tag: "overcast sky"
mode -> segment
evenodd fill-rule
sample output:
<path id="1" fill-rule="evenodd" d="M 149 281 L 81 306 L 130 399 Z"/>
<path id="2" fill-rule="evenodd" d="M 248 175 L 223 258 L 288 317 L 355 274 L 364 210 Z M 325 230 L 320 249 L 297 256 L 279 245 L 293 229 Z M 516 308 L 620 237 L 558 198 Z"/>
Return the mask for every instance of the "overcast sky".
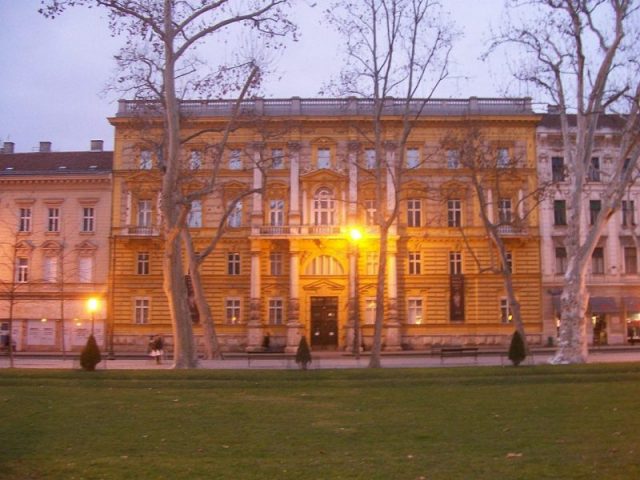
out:
<path id="1" fill-rule="evenodd" d="M 106 149 L 113 149 L 113 130 L 106 119 L 117 111 L 117 97 L 114 93 L 104 94 L 105 85 L 113 74 L 115 66 L 113 56 L 118 50 L 119 40 L 110 36 L 104 12 L 75 7 L 53 21 L 37 14 L 41 0 L 0 0 L 0 46 L 0 141 L 14 141 L 16 153 L 36 150 L 40 141 L 52 141 L 54 151 L 88 150 L 90 139 L 104 139 Z M 503 0 L 442 0 L 464 36 L 454 46 L 453 77 L 436 93 L 437 97 L 503 96 L 509 75 L 496 62 L 492 68 L 477 59 L 483 51 L 490 24 L 500 18 Z M 265 85 L 266 96 L 275 98 L 304 97 L 317 97 L 322 84 L 339 71 L 338 53 L 340 40 L 322 18 L 322 8 L 310 8 L 303 1 L 294 18 L 300 27 L 301 40 L 287 48 L 278 63 L 280 79 L 274 79 Z M 527 93 L 510 91 L 511 95 L 519 96 Z M 317 4 L 321 7 L 329 0 L 318 0 Z"/>

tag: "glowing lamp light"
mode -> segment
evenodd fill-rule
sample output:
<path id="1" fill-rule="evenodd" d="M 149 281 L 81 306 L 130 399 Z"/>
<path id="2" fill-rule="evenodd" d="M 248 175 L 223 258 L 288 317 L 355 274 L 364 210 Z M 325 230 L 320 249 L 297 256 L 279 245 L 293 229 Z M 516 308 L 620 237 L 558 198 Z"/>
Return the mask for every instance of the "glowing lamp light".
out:
<path id="1" fill-rule="evenodd" d="M 356 242 L 362 239 L 362 232 L 357 228 L 351 228 L 349 234 L 351 239 Z"/>
<path id="2" fill-rule="evenodd" d="M 95 313 L 98 309 L 98 299 L 94 297 L 90 297 L 87 301 L 87 310 L 91 313 Z"/>

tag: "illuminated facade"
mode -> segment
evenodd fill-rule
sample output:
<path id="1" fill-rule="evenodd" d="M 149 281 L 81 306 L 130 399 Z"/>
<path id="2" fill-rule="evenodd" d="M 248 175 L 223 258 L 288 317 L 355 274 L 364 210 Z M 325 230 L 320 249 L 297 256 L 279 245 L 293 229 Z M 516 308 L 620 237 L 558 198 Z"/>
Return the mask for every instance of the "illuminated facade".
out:
<path id="1" fill-rule="evenodd" d="M 238 351 L 259 347 L 268 332 L 272 345 L 294 350 L 300 335 L 306 335 L 313 349 L 349 349 L 357 303 L 366 347 L 371 344 L 375 303 L 375 281 L 378 270 L 378 229 L 372 223 L 375 203 L 371 133 L 371 101 L 351 99 L 291 99 L 281 100 L 253 100 L 243 103 L 243 118 L 256 118 L 231 132 L 218 174 L 219 191 L 192 206 L 189 222 L 198 249 L 215 233 L 224 209 L 237 192 L 265 186 L 264 192 L 244 197 L 226 221 L 226 231 L 219 245 L 202 266 L 203 281 L 221 342 L 225 350 Z M 508 158 L 517 158 L 517 166 L 509 183 L 493 193 L 489 185 L 490 215 L 522 215 L 518 228 L 506 227 L 500 230 L 509 251 L 516 290 L 530 342 L 542 344 L 540 251 L 537 210 L 525 216 L 526 198 L 536 187 L 535 131 L 540 117 L 532 112 L 529 99 L 430 100 L 415 124 L 404 153 L 406 180 L 400 188 L 399 215 L 390 232 L 385 292 L 387 301 L 383 343 L 385 350 L 422 349 L 448 344 L 506 345 L 513 331 L 502 275 L 483 271 L 491 254 L 467 171 L 457 162 L 455 149 L 443 147 L 445 138 L 471 121 L 482 130 L 487 142 Z M 158 211 L 161 173 L 158 167 L 159 124 L 148 103 L 122 100 L 117 115 L 109 121 L 116 127 L 113 178 L 111 293 L 110 303 L 115 350 L 144 350 L 149 334 L 171 335 L 171 326 L 162 286 L 162 219 Z M 185 185 L 212 174 L 213 152 L 230 113 L 233 102 L 217 101 L 183 102 L 183 137 L 207 130 L 183 145 Z M 385 160 L 392 164 L 400 157 L 393 141 L 399 127 L 398 107 L 391 98 L 384 110 Z M 349 239 L 349 228 L 358 225 L 364 236 L 356 245 Z M 386 202 L 393 207 L 391 177 L 385 179 Z M 255 165 L 265 166 L 264 175 Z"/>

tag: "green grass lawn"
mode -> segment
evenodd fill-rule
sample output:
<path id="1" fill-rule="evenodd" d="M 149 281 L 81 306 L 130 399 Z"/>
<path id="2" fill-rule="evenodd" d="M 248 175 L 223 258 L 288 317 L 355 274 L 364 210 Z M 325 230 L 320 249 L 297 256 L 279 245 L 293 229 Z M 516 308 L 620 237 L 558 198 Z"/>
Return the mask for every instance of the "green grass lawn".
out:
<path id="1" fill-rule="evenodd" d="M 640 364 L 557 367 L 404 369 L 329 371 L 101 371 L 97 372 L 12 370 L 0 370 L 0 478 L 17 479 L 454 479 L 640 479 Z"/>

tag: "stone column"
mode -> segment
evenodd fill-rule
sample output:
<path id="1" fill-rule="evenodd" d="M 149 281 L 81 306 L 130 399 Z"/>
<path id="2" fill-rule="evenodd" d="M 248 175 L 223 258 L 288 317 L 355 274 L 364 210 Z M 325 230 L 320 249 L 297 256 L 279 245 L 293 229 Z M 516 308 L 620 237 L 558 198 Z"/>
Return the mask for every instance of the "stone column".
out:
<path id="1" fill-rule="evenodd" d="M 247 351 L 258 351 L 262 350 L 263 332 L 263 328 L 261 316 L 261 292 L 260 261 L 260 246 L 258 242 L 252 242 L 251 249 L 251 269 L 249 319 L 247 326 Z"/>
<path id="2" fill-rule="evenodd" d="M 487 215 L 489 222 L 494 223 L 494 207 L 492 189 L 488 188 L 490 189 L 487 189 L 487 196 L 486 200 L 487 204 Z M 468 222 L 469 225 L 472 222 Z M 472 223 L 475 224 L 475 221 Z"/>
<path id="3" fill-rule="evenodd" d="M 261 162 L 261 152 L 264 147 L 264 143 L 259 142 L 252 143 L 254 161 L 253 172 L 253 189 L 260 189 L 263 185 L 263 177 L 262 172 L 258 167 Z M 262 203 L 263 195 L 260 193 L 254 193 L 252 196 L 251 225 L 254 226 L 260 226 L 263 222 L 262 213 L 263 207 Z"/>
<path id="4" fill-rule="evenodd" d="M 285 351 L 288 353 L 296 353 L 300 339 L 303 332 L 303 327 L 300 321 L 299 288 L 300 290 L 299 279 L 299 268 L 300 260 L 298 246 L 296 242 L 292 240 L 290 244 L 290 286 L 287 327 L 287 341 Z"/>
<path id="5" fill-rule="evenodd" d="M 351 141 L 348 145 L 348 176 L 349 180 L 348 189 L 348 211 L 347 222 L 351 225 L 358 223 L 357 213 L 358 209 L 358 180 L 357 157 L 360 146 L 358 142 Z"/>
<path id="6" fill-rule="evenodd" d="M 300 160 L 300 154 L 301 144 L 298 142 L 291 142 L 288 144 L 289 152 L 289 161 L 290 179 L 289 183 L 290 187 L 289 214 L 289 225 L 300 225 L 301 221 L 299 184 L 300 182 L 299 174 Z"/>
<path id="7" fill-rule="evenodd" d="M 387 257 L 387 281 L 388 301 L 385 326 L 385 351 L 397 351 L 401 350 L 401 342 L 402 338 L 401 325 L 398 318 L 397 279 L 397 264 L 396 262 L 397 248 L 395 240 L 389 242 Z"/>

